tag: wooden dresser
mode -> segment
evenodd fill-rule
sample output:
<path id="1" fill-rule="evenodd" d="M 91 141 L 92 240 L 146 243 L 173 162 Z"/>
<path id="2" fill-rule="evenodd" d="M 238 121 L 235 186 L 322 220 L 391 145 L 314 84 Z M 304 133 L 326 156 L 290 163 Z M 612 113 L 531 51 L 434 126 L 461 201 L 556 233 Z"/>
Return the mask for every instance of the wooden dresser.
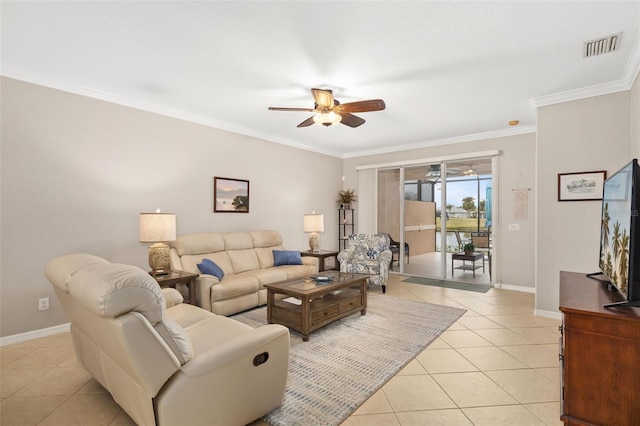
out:
<path id="1" fill-rule="evenodd" d="M 562 393 L 561 418 L 566 425 L 640 425 L 640 308 L 626 308 L 604 309 L 604 304 L 620 300 L 617 293 L 609 291 L 606 284 L 587 277 L 582 273 L 560 272 L 560 309 L 564 315 L 560 343 L 561 372 L 563 384 Z"/>

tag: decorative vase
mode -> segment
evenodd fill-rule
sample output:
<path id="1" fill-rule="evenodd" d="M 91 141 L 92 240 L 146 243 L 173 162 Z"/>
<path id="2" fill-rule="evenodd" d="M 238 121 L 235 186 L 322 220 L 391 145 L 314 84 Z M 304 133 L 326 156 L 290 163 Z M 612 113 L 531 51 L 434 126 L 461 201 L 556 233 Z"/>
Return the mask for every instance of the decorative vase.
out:
<path id="1" fill-rule="evenodd" d="M 465 250 L 464 253 L 466 255 L 471 255 L 473 252 L 470 250 Z"/>

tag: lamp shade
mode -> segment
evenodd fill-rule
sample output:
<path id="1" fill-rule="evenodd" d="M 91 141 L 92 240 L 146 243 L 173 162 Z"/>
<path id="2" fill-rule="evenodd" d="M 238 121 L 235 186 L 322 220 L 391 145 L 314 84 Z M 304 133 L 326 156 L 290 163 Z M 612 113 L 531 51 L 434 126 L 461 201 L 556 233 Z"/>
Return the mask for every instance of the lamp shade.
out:
<path id="1" fill-rule="evenodd" d="M 176 215 L 171 213 L 140 213 L 139 224 L 139 242 L 146 243 L 150 242 L 153 243 L 155 242 L 176 241 Z"/>
<path id="2" fill-rule="evenodd" d="M 305 233 L 311 233 L 324 232 L 324 218 L 323 214 L 317 214 L 313 213 L 311 214 L 305 214 L 304 217 L 304 225 L 303 225 Z"/>

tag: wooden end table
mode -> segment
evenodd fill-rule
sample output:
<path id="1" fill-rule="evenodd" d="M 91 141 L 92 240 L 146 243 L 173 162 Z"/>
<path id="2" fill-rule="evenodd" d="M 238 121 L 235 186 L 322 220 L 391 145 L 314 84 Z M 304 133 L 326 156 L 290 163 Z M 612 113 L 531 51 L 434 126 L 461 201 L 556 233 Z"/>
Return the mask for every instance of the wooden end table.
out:
<path id="1" fill-rule="evenodd" d="M 301 256 L 306 256 L 315 257 L 319 259 L 319 272 L 325 271 L 325 259 L 328 257 L 334 257 L 335 261 L 333 270 L 339 270 L 339 266 L 337 256 L 339 252 L 335 251 L 325 250 L 320 250 L 319 252 L 305 251 L 301 251 Z"/>
<path id="2" fill-rule="evenodd" d="M 189 299 L 188 304 L 197 305 L 195 286 L 195 279 L 200 275 L 183 271 L 175 271 L 170 271 L 166 274 L 160 275 L 155 275 L 150 272 L 150 274 L 162 288 L 168 287 L 175 288 L 177 284 L 185 284 L 188 289 Z"/>
<path id="3" fill-rule="evenodd" d="M 267 290 L 267 322 L 284 325 L 301 333 L 304 341 L 308 341 L 310 333 L 330 323 L 359 311 L 362 315 L 366 315 L 367 299 L 367 281 L 368 275 L 344 273 L 334 271 L 330 271 L 321 275 L 332 278 L 332 281 L 322 282 L 317 281 L 312 278 L 299 279 L 264 285 Z M 285 295 L 289 297 L 276 299 L 275 294 Z"/>

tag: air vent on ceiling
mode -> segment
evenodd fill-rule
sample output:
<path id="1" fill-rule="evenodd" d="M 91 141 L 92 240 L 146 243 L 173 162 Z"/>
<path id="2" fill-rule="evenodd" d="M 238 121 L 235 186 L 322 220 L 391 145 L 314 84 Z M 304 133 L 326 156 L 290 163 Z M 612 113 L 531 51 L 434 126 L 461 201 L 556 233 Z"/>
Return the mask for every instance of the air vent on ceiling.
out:
<path id="1" fill-rule="evenodd" d="M 602 54 L 611 52 L 616 50 L 619 46 L 620 40 L 622 33 L 612 35 L 598 39 L 589 41 L 584 43 L 583 55 L 585 58 L 595 56 Z"/>

